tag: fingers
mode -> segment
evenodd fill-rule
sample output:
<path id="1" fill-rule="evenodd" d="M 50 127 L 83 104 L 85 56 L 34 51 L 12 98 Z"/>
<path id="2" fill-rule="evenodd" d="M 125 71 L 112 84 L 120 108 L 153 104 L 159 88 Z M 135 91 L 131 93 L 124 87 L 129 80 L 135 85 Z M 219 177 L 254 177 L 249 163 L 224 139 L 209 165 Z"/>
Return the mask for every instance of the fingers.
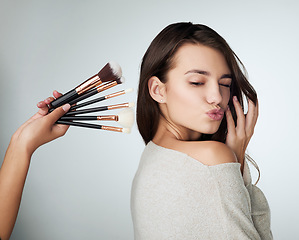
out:
<path id="1" fill-rule="evenodd" d="M 65 114 L 70 108 L 71 107 L 70 104 L 66 104 L 62 106 L 58 108 L 57 108 L 52 112 L 46 116 L 47 120 L 47 124 L 49 124 L 52 129 L 52 139 L 63 136 L 65 134 L 69 127 L 68 125 L 55 124 L 57 120 Z"/>
<path id="2" fill-rule="evenodd" d="M 243 131 L 245 128 L 245 116 L 241 105 L 238 100 L 236 96 L 233 97 L 233 102 L 235 109 L 237 117 L 237 125 L 236 130 L 239 131 Z"/>
<path id="3" fill-rule="evenodd" d="M 242 107 L 240 103 L 234 95 L 233 100 L 233 104 L 236 112 L 237 122 L 236 127 L 232 115 L 229 110 L 226 111 L 227 127 L 227 133 L 226 144 L 233 150 L 237 157 L 239 162 L 242 164 L 244 157 L 245 151 L 250 140 L 253 134 L 254 128 L 257 120 L 258 112 L 258 104 L 255 105 L 252 101 L 248 100 L 248 111 L 246 115 L 244 113 Z"/>
<path id="4" fill-rule="evenodd" d="M 43 101 L 47 104 L 49 104 L 54 100 L 56 99 L 53 97 L 49 97 Z"/>
<path id="5" fill-rule="evenodd" d="M 49 109 L 49 106 L 48 105 L 57 98 L 59 98 L 62 94 L 55 90 L 54 92 L 53 90 L 53 96 L 55 97 L 48 97 L 48 98 L 44 100 L 39 102 L 37 105 L 38 109 L 39 107 L 39 111 L 38 113 L 43 116 L 47 114 Z"/>
<path id="6" fill-rule="evenodd" d="M 228 134 L 235 134 L 235 125 L 232 115 L 231 110 L 230 112 L 229 106 L 226 111 L 226 116 L 227 126 Z"/>
<path id="7" fill-rule="evenodd" d="M 56 121 L 66 113 L 70 108 L 70 104 L 66 104 L 62 106 L 57 108 L 54 110 L 49 114 L 48 114 L 47 118 L 49 119 L 49 123 L 53 125 Z"/>
<path id="8" fill-rule="evenodd" d="M 37 106 L 39 109 L 38 114 L 42 115 L 43 116 L 47 114 L 48 112 L 48 106 L 46 102 L 44 101 L 42 101 L 38 103 Z"/>
<path id="9" fill-rule="evenodd" d="M 47 105 L 51 103 L 51 102 L 57 98 L 60 98 L 58 97 L 62 96 L 62 94 L 55 90 L 53 92 L 53 96 L 55 97 L 48 97 L 48 98 L 44 100 L 39 102 L 37 105 L 38 108 L 43 108 L 47 107 Z"/>
<path id="10" fill-rule="evenodd" d="M 37 103 L 37 107 L 40 108 L 46 108 L 47 107 L 47 103 L 46 105 L 45 101 L 39 101 L 41 102 Z"/>
<path id="11" fill-rule="evenodd" d="M 256 124 L 258 117 L 258 100 L 256 104 L 256 106 L 249 98 L 248 103 L 248 110 L 246 118 L 246 132 L 247 132 L 251 135 L 253 134 L 254 128 Z"/>
<path id="12" fill-rule="evenodd" d="M 55 90 L 54 92 L 53 90 L 53 96 L 55 97 L 49 97 L 45 99 L 45 100 L 38 103 L 37 106 L 39 109 L 38 113 L 37 113 L 29 120 L 31 121 L 40 117 L 47 115 L 49 112 L 49 107 L 48 105 L 57 98 L 59 98 L 62 94 Z M 55 109 L 53 112 L 55 111 L 55 113 L 49 117 L 49 123 L 53 125 L 53 124 L 70 109 L 69 104 L 67 104 L 63 106 L 59 108 L 58 108 L 57 112 Z"/>
<path id="13" fill-rule="evenodd" d="M 235 109 L 237 117 L 237 123 L 236 130 L 237 132 L 240 136 L 245 134 L 246 136 L 251 137 L 253 134 L 255 125 L 257 121 L 258 115 L 258 101 L 256 105 L 255 106 L 254 102 L 249 99 L 248 100 L 248 111 L 246 115 L 244 113 L 240 103 L 239 102 L 235 96 L 233 98 L 233 102 Z"/>
<path id="14" fill-rule="evenodd" d="M 55 90 L 53 92 L 53 96 L 56 98 L 60 98 L 58 97 L 62 96 L 62 94 Z"/>

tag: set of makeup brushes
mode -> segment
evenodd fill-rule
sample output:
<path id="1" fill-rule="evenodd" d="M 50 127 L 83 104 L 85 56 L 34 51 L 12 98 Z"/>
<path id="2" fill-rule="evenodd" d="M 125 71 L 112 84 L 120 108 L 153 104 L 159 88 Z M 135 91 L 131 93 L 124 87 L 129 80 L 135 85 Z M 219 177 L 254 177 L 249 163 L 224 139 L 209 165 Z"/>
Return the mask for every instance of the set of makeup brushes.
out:
<path id="1" fill-rule="evenodd" d="M 77 104 L 78 103 L 99 93 L 123 83 L 124 79 L 121 68 L 116 62 L 108 62 L 99 72 L 82 83 L 78 86 L 51 102 L 49 112 L 53 111 L 54 109 L 67 103 L 71 104 L 71 107 L 69 111 L 57 121 L 58 124 L 62 124 L 80 127 L 99 129 L 120 132 L 129 133 L 134 121 L 134 112 L 132 109 L 134 102 L 128 102 L 119 104 L 88 108 L 82 108 L 111 98 L 120 96 L 133 91 L 133 89 L 122 90 L 87 101 Z M 103 115 L 97 116 L 83 115 L 89 113 L 94 113 L 108 110 L 119 109 L 123 109 L 116 115 Z M 91 123 L 81 122 L 79 121 L 112 121 L 117 122 L 123 127 L 108 126 Z"/>

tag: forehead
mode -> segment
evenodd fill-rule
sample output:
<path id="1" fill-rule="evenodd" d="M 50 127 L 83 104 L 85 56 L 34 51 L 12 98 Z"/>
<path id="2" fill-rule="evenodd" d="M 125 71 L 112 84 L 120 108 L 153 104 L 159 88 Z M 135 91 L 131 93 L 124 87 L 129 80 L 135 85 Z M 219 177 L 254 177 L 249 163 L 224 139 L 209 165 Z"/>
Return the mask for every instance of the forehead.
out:
<path id="1" fill-rule="evenodd" d="M 192 69 L 198 69 L 208 71 L 217 74 L 226 74 L 230 73 L 230 71 L 224 56 L 219 50 L 206 46 L 199 44 L 189 44 L 189 43 L 181 46 L 176 53 L 174 57 L 174 69 L 184 71 L 188 71 Z"/>

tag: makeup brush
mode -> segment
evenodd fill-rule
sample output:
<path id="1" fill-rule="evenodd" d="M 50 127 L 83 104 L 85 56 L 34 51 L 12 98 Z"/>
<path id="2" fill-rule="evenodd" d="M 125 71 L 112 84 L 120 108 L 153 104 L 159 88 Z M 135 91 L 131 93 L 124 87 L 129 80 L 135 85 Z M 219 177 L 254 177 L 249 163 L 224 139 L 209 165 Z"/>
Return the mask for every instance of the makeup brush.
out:
<path id="1" fill-rule="evenodd" d="M 90 113 L 101 111 L 117 109 L 121 108 L 134 107 L 134 102 L 130 102 L 128 103 L 124 103 L 115 105 L 105 106 L 98 107 L 86 109 L 79 110 L 68 112 L 63 116 L 66 116 L 77 115 L 81 114 Z"/>
<path id="2" fill-rule="evenodd" d="M 130 88 L 125 90 L 119 91 L 114 93 L 99 97 L 100 98 L 96 98 L 92 100 L 79 104 L 76 105 L 71 107 L 70 110 L 71 111 L 82 107 L 87 106 L 94 103 L 98 102 L 115 97 L 120 96 L 122 95 L 133 91 L 133 88 Z M 82 95 L 85 96 L 85 95 L 86 94 Z"/>
<path id="3" fill-rule="evenodd" d="M 133 112 L 132 108 L 128 108 L 119 112 L 118 115 L 113 115 L 93 116 L 64 116 L 59 119 L 62 120 L 81 120 L 86 121 L 92 120 L 111 121 L 115 121 L 119 123 L 122 127 L 131 128 L 134 122 L 134 110 Z"/>
<path id="4" fill-rule="evenodd" d="M 130 133 L 130 128 L 122 128 L 118 127 L 108 126 L 93 124 L 77 122 L 74 122 L 62 120 L 59 120 L 55 123 L 61 124 L 73 126 L 75 126 L 87 128 L 99 129 L 104 130 L 120 132 L 126 133 Z"/>
<path id="5" fill-rule="evenodd" d="M 113 87 L 124 82 L 124 77 L 121 77 L 120 79 L 106 83 L 88 91 L 82 95 L 76 98 L 69 102 L 70 105 L 72 105 L 87 98 L 103 91 Z M 86 106 L 92 103 L 87 104 L 83 103 L 81 104 L 75 105 L 70 108 L 70 111 L 76 109 L 80 107 Z M 48 110 L 51 112 L 55 109 L 54 108 L 52 108 Z M 89 101 L 90 102 L 94 100 Z"/>
<path id="6" fill-rule="evenodd" d="M 78 97 L 77 97 L 69 102 L 70 105 L 72 105 L 76 103 L 92 96 L 103 91 L 113 87 L 119 84 L 120 84 L 124 83 L 125 79 L 126 78 L 122 77 L 120 78 L 115 80 L 104 84 L 99 86 L 96 88 L 91 89 Z"/>
<path id="7" fill-rule="evenodd" d="M 103 83 L 103 82 L 107 82 L 115 80 L 120 79 L 122 75 L 122 71 L 120 66 L 117 63 L 113 62 L 109 62 L 96 74 L 85 81 L 78 86 L 50 103 L 50 108 L 56 108 L 66 103 L 67 103 L 81 95 L 92 88 L 93 88 Z"/>

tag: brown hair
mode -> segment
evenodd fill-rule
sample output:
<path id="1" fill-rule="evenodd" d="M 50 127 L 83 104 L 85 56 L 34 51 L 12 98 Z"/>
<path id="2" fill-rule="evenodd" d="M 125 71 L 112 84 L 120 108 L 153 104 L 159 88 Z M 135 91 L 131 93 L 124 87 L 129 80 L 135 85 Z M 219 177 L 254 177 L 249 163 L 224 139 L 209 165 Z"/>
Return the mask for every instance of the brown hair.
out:
<path id="1" fill-rule="evenodd" d="M 232 75 L 231 94 L 229 104 L 235 123 L 237 119 L 234 107 L 232 101 L 232 96 L 236 96 L 243 107 L 243 94 L 256 104 L 257 98 L 256 92 L 247 79 L 245 67 L 223 38 L 214 30 L 204 25 L 198 24 L 193 24 L 189 22 L 181 22 L 172 24 L 163 29 L 155 38 L 150 45 L 145 54 L 142 61 L 140 73 L 140 79 L 138 91 L 137 106 L 137 122 L 138 128 L 146 144 L 153 139 L 156 133 L 158 126 L 161 112 L 158 103 L 150 97 L 148 86 L 148 80 L 153 76 L 157 76 L 164 84 L 167 80 L 166 75 L 173 66 L 173 61 L 175 54 L 182 45 L 188 43 L 204 45 L 220 51 L 224 56 Z M 225 142 L 227 133 L 227 125 L 224 118 L 217 132 L 211 135 L 203 134 L 199 140 L 213 140 Z"/>

